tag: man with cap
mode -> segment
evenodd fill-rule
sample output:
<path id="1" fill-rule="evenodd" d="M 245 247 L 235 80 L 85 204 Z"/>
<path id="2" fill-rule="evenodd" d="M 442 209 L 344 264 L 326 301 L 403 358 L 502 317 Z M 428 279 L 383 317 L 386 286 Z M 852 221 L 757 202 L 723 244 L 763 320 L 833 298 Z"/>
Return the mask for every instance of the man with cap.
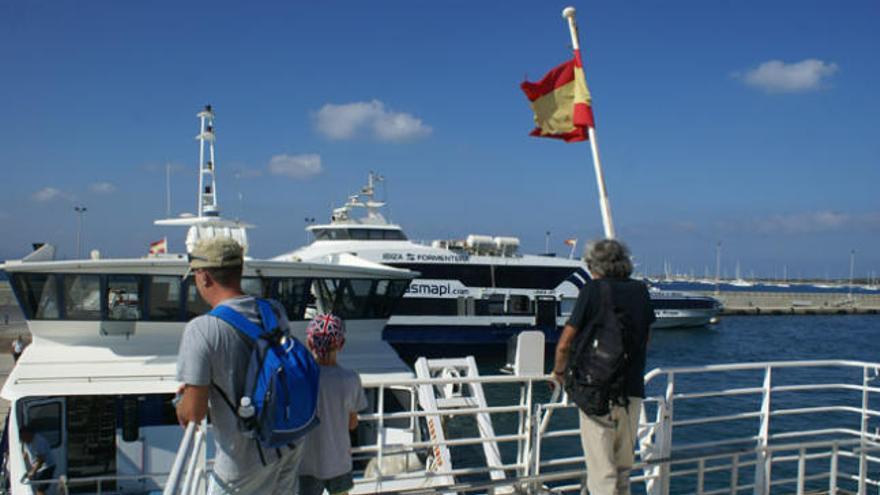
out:
<path id="1" fill-rule="evenodd" d="M 239 430 L 238 419 L 231 402 L 242 396 L 252 344 L 234 328 L 224 321 L 211 315 L 202 315 L 191 320 L 184 330 L 178 355 L 177 378 L 181 383 L 181 397 L 177 407 L 178 420 L 183 427 L 190 422 L 201 422 L 210 408 L 216 455 L 209 488 L 209 494 L 295 494 L 301 449 L 294 447 L 267 450 Z M 240 244 L 229 238 L 211 238 L 199 241 L 190 254 L 189 272 L 200 295 L 212 308 L 222 304 L 230 307 L 257 324 L 261 323 L 255 298 L 245 294 L 241 287 L 243 252 Z M 290 326 L 284 309 L 278 302 L 270 301 L 281 329 L 286 329 Z"/>

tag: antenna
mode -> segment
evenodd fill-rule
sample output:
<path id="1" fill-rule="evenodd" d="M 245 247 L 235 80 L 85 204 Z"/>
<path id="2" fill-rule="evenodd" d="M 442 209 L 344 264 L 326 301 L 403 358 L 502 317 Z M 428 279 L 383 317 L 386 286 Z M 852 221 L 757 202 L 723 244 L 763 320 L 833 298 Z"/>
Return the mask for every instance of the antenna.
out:
<path id="1" fill-rule="evenodd" d="M 166 218 L 171 218 L 171 186 L 170 182 L 171 166 L 170 162 L 166 162 Z"/>
<path id="2" fill-rule="evenodd" d="M 196 138 L 199 142 L 200 149 L 199 154 L 199 173 L 198 216 L 219 216 L 217 196 L 215 171 L 214 128 L 214 115 L 212 107 L 209 103 L 197 116 L 200 120 L 200 133 Z M 209 159 L 205 161 L 205 150 L 207 144 Z"/>

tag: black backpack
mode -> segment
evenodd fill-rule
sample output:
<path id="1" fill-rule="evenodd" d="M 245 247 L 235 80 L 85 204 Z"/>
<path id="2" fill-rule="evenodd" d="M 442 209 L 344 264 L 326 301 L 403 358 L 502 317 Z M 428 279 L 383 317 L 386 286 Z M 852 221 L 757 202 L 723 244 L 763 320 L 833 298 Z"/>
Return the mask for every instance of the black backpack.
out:
<path id="1" fill-rule="evenodd" d="M 614 305 L 611 287 L 607 281 L 599 280 L 589 287 L 599 286 L 600 297 L 598 313 L 577 339 L 574 352 L 570 355 L 566 372 L 565 388 L 570 398 L 585 414 L 600 416 L 608 414 L 613 405 L 627 406 L 626 379 L 631 357 L 631 319 L 622 309 Z"/>

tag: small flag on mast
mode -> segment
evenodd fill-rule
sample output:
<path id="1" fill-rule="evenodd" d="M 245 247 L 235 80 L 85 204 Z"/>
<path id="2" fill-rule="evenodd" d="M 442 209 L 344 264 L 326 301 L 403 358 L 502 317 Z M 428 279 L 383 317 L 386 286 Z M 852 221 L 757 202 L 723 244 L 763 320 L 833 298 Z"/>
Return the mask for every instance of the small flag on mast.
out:
<path id="1" fill-rule="evenodd" d="M 575 238 L 570 238 L 572 239 L 568 239 L 564 240 L 564 243 L 569 246 L 572 247 L 576 245 L 577 243 L 577 239 Z"/>
<path id="2" fill-rule="evenodd" d="M 591 97 L 586 83 L 580 50 L 575 50 L 572 59 L 550 70 L 540 82 L 522 82 L 521 88 L 528 98 L 535 117 L 536 128 L 529 134 L 533 136 L 562 139 L 567 142 L 585 141 L 589 139 L 588 128 L 595 127 L 591 104 Z"/>
<path id="3" fill-rule="evenodd" d="M 164 238 L 158 241 L 151 242 L 149 248 L 149 256 L 155 256 L 161 254 L 167 254 L 167 238 Z"/>

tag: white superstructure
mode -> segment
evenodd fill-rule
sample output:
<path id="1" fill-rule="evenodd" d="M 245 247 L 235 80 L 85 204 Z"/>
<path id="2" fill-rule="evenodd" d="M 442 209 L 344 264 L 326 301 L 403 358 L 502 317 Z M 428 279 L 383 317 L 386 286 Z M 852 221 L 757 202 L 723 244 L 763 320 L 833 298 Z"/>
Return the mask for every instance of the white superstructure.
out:
<path id="1" fill-rule="evenodd" d="M 385 332 L 387 341 L 398 344 L 444 343 L 497 345 L 524 330 L 538 328 L 545 332 L 549 341 L 554 341 L 572 309 L 580 289 L 589 277 L 585 263 L 577 259 L 519 253 L 520 240 L 514 237 L 471 234 L 461 239 L 442 239 L 424 245 L 409 240 L 399 225 L 389 222 L 379 210 L 386 204 L 375 199 L 377 182 L 384 179 L 371 172 L 367 183 L 358 193 L 351 195 L 343 206 L 334 209 L 329 223 L 307 226 L 315 240 L 308 245 L 275 258 L 281 260 L 320 260 L 339 253 L 351 253 L 370 261 L 420 272 L 420 277 L 411 284 L 404 298 L 396 308 Z M 717 301 L 710 298 L 668 293 L 651 293 L 657 307 L 658 327 L 706 325 L 719 311 Z"/>

